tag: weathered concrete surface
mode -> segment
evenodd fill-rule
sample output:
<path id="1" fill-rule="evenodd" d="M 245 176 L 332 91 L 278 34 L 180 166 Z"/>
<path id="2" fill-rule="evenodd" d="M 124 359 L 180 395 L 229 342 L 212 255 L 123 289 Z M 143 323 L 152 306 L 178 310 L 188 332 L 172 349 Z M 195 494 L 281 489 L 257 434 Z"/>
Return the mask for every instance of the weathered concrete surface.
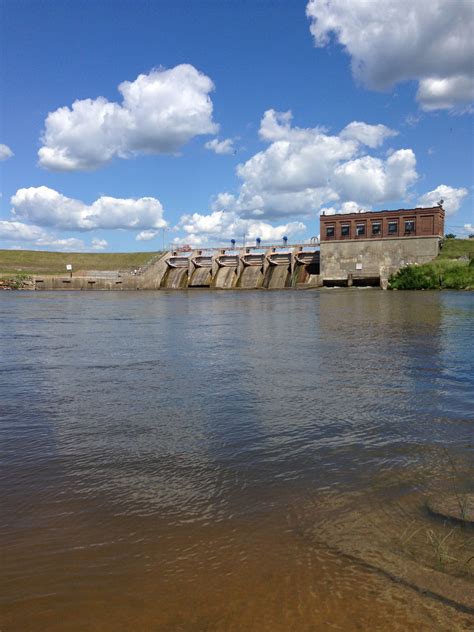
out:
<path id="1" fill-rule="evenodd" d="M 168 270 L 167 260 L 173 255 L 169 252 L 154 260 L 141 269 L 137 275 L 127 275 L 126 283 L 127 287 L 123 289 L 159 289 L 165 275 Z"/>
<path id="2" fill-rule="evenodd" d="M 259 288 L 314 287 L 321 285 L 321 277 L 315 273 L 314 261 L 316 249 L 299 245 L 284 248 L 270 247 L 259 249 L 248 247 L 237 249 L 214 249 L 214 251 L 205 251 L 205 256 L 209 258 L 209 265 L 205 268 L 196 267 L 195 259 L 204 255 L 201 249 L 187 253 L 189 261 L 177 268 L 174 261 L 181 256 L 179 251 L 171 251 L 158 257 L 136 272 L 106 272 L 94 271 L 90 274 L 86 273 L 56 276 L 36 276 L 33 290 L 116 290 L 181 289 L 194 286 L 227 289 L 237 288 L 255 289 Z M 262 262 L 257 268 L 245 261 L 245 257 L 251 255 L 254 251 L 262 254 Z M 313 254 L 305 252 L 304 248 L 314 250 Z M 236 261 L 227 261 L 228 257 L 234 257 Z M 319 252 L 317 252 L 317 262 L 319 271 Z M 306 257 L 308 261 L 301 260 L 297 257 Z"/>
<path id="3" fill-rule="evenodd" d="M 387 238 L 379 240 L 363 239 L 340 241 L 321 242 L 321 277 L 323 281 L 344 281 L 353 278 L 380 278 L 381 285 L 387 282 L 389 276 L 407 264 L 422 264 L 433 260 L 439 253 L 440 237 L 404 237 L 402 238 Z"/>
<path id="4" fill-rule="evenodd" d="M 106 278 L 89 277 L 83 276 L 78 277 L 62 276 L 36 276 L 34 282 L 34 289 L 39 290 L 82 290 L 86 291 L 95 290 L 117 290 L 136 289 L 136 285 L 129 278 L 128 277 Z"/>

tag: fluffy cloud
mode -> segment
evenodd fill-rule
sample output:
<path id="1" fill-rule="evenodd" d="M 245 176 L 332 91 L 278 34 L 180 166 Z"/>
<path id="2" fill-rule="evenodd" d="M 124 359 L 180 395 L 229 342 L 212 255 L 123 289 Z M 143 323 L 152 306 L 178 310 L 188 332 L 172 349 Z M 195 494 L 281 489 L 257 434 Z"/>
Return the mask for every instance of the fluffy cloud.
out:
<path id="1" fill-rule="evenodd" d="M 46 249 L 51 250 L 66 251 L 103 250 L 109 245 L 105 239 L 93 238 L 90 246 L 86 246 L 85 242 L 81 239 L 73 237 L 63 237 L 49 233 L 39 226 L 27 224 L 12 220 L 0 220 L 0 240 L 11 242 L 23 242 L 22 248 Z M 17 245 L 12 248 L 19 249 Z"/>
<path id="2" fill-rule="evenodd" d="M 0 240 L 19 242 L 26 242 L 35 248 L 46 248 L 54 250 L 69 251 L 73 250 L 80 251 L 84 250 L 85 245 L 83 240 L 75 238 L 62 238 L 48 233 L 38 226 L 31 225 L 16 221 L 4 220 L 0 220 Z"/>
<path id="3" fill-rule="evenodd" d="M 223 155 L 230 154 L 234 153 L 233 139 L 225 139 L 221 141 L 217 139 L 213 139 L 205 143 L 205 148 L 213 151 L 217 154 Z"/>
<path id="4" fill-rule="evenodd" d="M 104 250 L 108 245 L 108 243 L 105 239 L 93 238 L 92 241 L 92 249 L 98 251 Z"/>
<path id="5" fill-rule="evenodd" d="M 354 121 L 345 127 L 340 134 L 340 138 L 348 138 L 353 139 L 371 148 L 375 148 L 381 145 L 387 138 L 398 135 L 398 132 L 387 127 L 381 124 L 375 125 L 371 125 L 358 121 Z"/>
<path id="6" fill-rule="evenodd" d="M 82 251 L 86 248 L 83 240 L 76 238 L 55 238 L 50 236 L 46 236 L 35 241 L 35 245 L 41 248 L 45 248 L 55 250 L 71 252 L 78 251 Z"/>
<path id="7" fill-rule="evenodd" d="M 303 233 L 307 227 L 301 222 L 291 222 L 283 225 L 275 226 L 261 220 L 243 219 L 236 213 L 231 211 L 215 211 L 206 215 L 197 213 L 185 215 L 181 218 L 180 226 L 186 235 L 185 241 L 191 245 L 199 245 L 216 242 L 221 243 L 232 238 L 239 240 L 244 237 L 250 241 L 259 237 L 265 242 L 272 242 L 281 240 L 284 235 L 291 237 Z M 175 242 L 183 241 L 180 237 Z"/>
<path id="8" fill-rule="evenodd" d="M 8 146 L 4 144 L 0 144 L 0 161 L 6 160 L 10 158 L 14 155 L 13 151 Z"/>
<path id="9" fill-rule="evenodd" d="M 465 103 L 468 104 L 474 100 L 474 78 L 462 75 L 444 78 L 429 78 L 420 80 L 417 98 L 422 104 L 424 110 L 449 109 L 456 105 Z"/>
<path id="10" fill-rule="evenodd" d="M 121 228 L 126 229 L 141 229 L 160 228 L 167 225 L 163 217 L 163 208 L 158 198 L 146 197 L 138 199 L 124 199 L 102 196 L 89 206 L 81 201 L 67 197 L 48 187 L 43 186 L 19 189 L 11 199 L 12 211 L 15 219 L 21 220 L 41 226 L 52 226 L 59 228 L 72 230 L 113 229 Z"/>
<path id="11" fill-rule="evenodd" d="M 463 200 L 468 195 L 468 190 L 465 188 L 455 188 L 445 185 L 440 185 L 434 189 L 424 194 L 418 200 L 417 205 L 427 207 L 436 206 L 441 199 L 444 200 L 443 205 L 447 216 L 452 215 L 458 210 Z"/>
<path id="12" fill-rule="evenodd" d="M 357 121 L 350 123 L 339 134 L 331 135 L 321 127 L 309 128 L 300 128 L 293 126 L 291 112 L 280 113 L 269 109 L 263 116 L 260 127 L 260 137 L 269 143 L 268 147 L 237 167 L 237 173 L 242 181 L 238 196 L 225 192 L 218 195 L 213 203 L 213 211 L 223 210 L 235 212 L 247 218 L 279 217 L 297 215 L 311 216 L 324 204 L 337 202 L 341 204 L 355 200 L 365 205 L 393 200 L 404 196 L 417 177 L 415 155 L 411 149 L 402 149 L 394 152 L 385 159 L 367 155 L 367 149 L 379 147 L 385 139 L 396 135 L 395 131 L 383 125 L 371 125 Z"/>
<path id="13" fill-rule="evenodd" d="M 155 238 L 158 233 L 156 230 L 144 230 L 137 234 L 135 239 L 138 241 L 149 241 Z"/>
<path id="14" fill-rule="evenodd" d="M 371 210 L 368 206 L 362 207 L 357 202 L 353 201 L 349 201 L 342 204 L 340 208 L 329 207 L 321 209 L 321 214 L 328 215 L 338 214 L 342 213 L 345 214 L 362 212 Z"/>
<path id="15" fill-rule="evenodd" d="M 16 221 L 0 220 L 0 239 L 3 240 L 26 241 L 33 241 L 42 238 L 44 234 L 41 228 Z"/>
<path id="16" fill-rule="evenodd" d="M 382 202 L 388 199 L 395 199 L 403 197 L 407 189 L 417 179 L 415 155 L 411 149 L 402 149 L 391 154 L 386 160 L 365 156 L 339 165 L 335 170 L 333 180 L 333 185 L 342 199 L 354 198 L 365 204 Z"/>
<path id="17" fill-rule="evenodd" d="M 354 77 L 368 87 L 379 90 L 386 89 L 400 81 L 419 80 L 417 97 L 423 109 L 430 110 L 451 108 L 470 102 L 474 97 L 474 82 L 472 60 L 474 53 L 474 14 L 471 0 L 391 0 L 380 0 L 375 4 L 366 0 L 351 0 L 349 7 L 346 0 L 309 0 L 306 11 L 311 21 L 310 27 L 316 46 L 323 47 L 329 44 L 332 36 L 342 45 L 351 57 L 351 66 Z"/>
<path id="18" fill-rule="evenodd" d="M 471 223 L 467 223 L 466 225 L 465 223 L 463 229 L 466 234 L 474 234 L 474 225 Z"/>
<path id="19" fill-rule="evenodd" d="M 48 114 L 42 138 L 43 145 L 38 152 L 40 165 L 48 169 L 63 171 L 87 170 L 98 168 L 116 157 L 127 158 L 140 154 L 168 154 L 177 152 L 183 145 L 195 136 L 203 134 L 215 134 L 219 129 L 212 119 L 213 104 L 209 96 L 214 87 L 211 79 L 189 64 L 183 64 L 167 70 L 163 69 L 154 70 L 147 74 L 140 74 L 135 81 L 125 81 L 117 87 L 123 98 L 122 103 L 111 102 L 103 97 L 75 101 L 71 108 L 64 106 Z"/>

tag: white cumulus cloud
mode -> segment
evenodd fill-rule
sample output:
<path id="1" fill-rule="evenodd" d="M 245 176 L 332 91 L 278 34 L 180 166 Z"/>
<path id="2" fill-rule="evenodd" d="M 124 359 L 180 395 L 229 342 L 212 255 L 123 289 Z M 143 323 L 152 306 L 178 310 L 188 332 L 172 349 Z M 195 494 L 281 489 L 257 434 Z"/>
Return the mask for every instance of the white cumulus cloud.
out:
<path id="1" fill-rule="evenodd" d="M 474 99 L 474 81 L 472 60 L 474 56 L 474 14 L 472 0 L 379 0 L 375 3 L 363 0 L 309 0 L 306 11 L 311 22 L 310 29 L 317 47 L 329 46 L 332 37 L 344 48 L 351 58 L 351 65 L 354 78 L 370 88 L 380 90 L 386 89 L 399 82 L 416 79 L 419 83 L 417 98 L 424 110 L 448 109 L 467 104 Z"/>
<path id="2" fill-rule="evenodd" d="M 0 239 L 4 240 L 25 241 L 33 241 L 41 238 L 45 235 L 41 228 L 16 221 L 4 220 L 0 220 Z"/>
<path id="3" fill-rule="evenodd" d="M 250 241 L 259 237 L 265 242 L 272 242 L 281 240 L 284 235 L 290 237 L 303 234 L 306 229 L 305 224 L 297 221 L 275 226 L 265 221 L 252 219 L 243 219 L 236 213 L 232 211 L 213 211 L 209 215 L 196 213 L 182 216 L 180 226 L 186 236 L 184 240 L 191 245 L 198 245 L 214 243 L 222 243 L 233 238 L 240 242 L 244 237 Z M 183 241 L 180 237 L 174 242 Z"/>
<path id="4" fill-rule="evenodd" d="M 163 217 L 163 207 L 158 199 L 151 197 L 147 197 L 136 199 L 124 199 L 102 196 L 89 205 L 79 200 L 67 197 L 56 191 L 44 186 L 19 189 L 11 198 L 12 212 L 15 219 L 42 226 L 53 226 L 57 228 L 72 230 L 113 229 L 141 229 L 160 228 L 167 225 Z"/>
<path id="5" fill-rule="evenodd" d="M 371 148 L 375 148 L 381 145 L 385 140 L 387 138 L 398 135 L 397 131 L 393 130 L 382 124 L 370 125 L 363 122 L 355 121 L 347 125 L 340 134 L 340 138 L 348 138 L 356 140 L 365 145 Z"/>
<path id="6" fill-rule="evenodd" d="M 242 182 L 237 196 L 226 191 L 217 195 L 213 205 L 213 211 L 223 210 L 236 212 L 247 218 L 282 217 L 298 215 L 311 216 L 323 205 L 330 203 L 342 204 L 356 200 L 365 206 L 381 202 L 388 202 L 405 196 L 409 188 L 417 179 L 415 155 L 411 149 L 401 149 L 390 154 L 386 159 L 371 156 L 366 152 L 378 147 L 388 138 L 395 136 L 397 132 L 383 125 L 371 125 L 358 121 L 351 122 L 338 134 L 329 134 L 323 127 L 303 128 L 292 126 L 292 112 L 277 112 L 272 109 L 265 112 L 260 125 L 260 137 L 269 144 L 267 148 L 259 152 L 237 167 L 237 173 Z"/>
<path id="7" fill-rule="evenodd" d="M 433 190 L 426 193 L 419 198 L 417 204 L 418 206 L 427 207 L 437 206 L 438 202 L 443 199 L 443 207 L 445 210 L 447 216 L 452 215 L 458 210 L 463 200 L 468 195 L 468 190 L 465 188 L 455 188 L 442 184 L 437 187 Z"/>
<path id="8" fill-rule="evenodd" d="M 108 246 L 108 242 L 104 239 L 94 238 L 92 240 L 92 249 L 98 251 L 104 250 Z"/>
<path id="9" fill-rule="evenodd" d="M 213 151 L 217 154 L 226 155 L 234 153 L 234 149 L 233 140 L 229 138 L 230 139 L 225 139 L 221 141 L 217 139 L 213 139 L 205 143 L 205 148 Z"/>
<path id="10" fill-rule="evenodd" d="M 44 249 L 62 251 L 77 251 L 81 252 L 87 249 L 98 251 L 104 250 L 109 244 L 105 239 L 93 238 L 90 246 L 86 248 L 85 242 L 81 239 L 74 237 L 66 237 L 45 231 L 42 227 L 12 220 L 0 220 L 0 240 L 11 242 L 22 242 L 22 246 L 14 245 L 14 249 L 24 248 Z"/>
<path id="11" fill-rule="evenodd" d="M 80 252 L 85 249 L 85 245 L 83 240 L 76 238 L 57 238 L 49 236 L 46 236 L 36 240 L 35 245 L 41 248 L 45 248 L 54 250 L 72 252 Z"/>
<path id="12" fill-rule="evenodd" d="M 157 236 L 158 232 L 155 230 L 146 230 L 142 231 L 137 234 L 135 239 L 138 241 L 149 241 L 153 239 Z"/>
<path id="13" fill-rule="evenodd" d="M 126 158 L 141 154 L 166 154 L 175 153 L 186 143 L 197 135 L 217 133 L 218 127 L 212 120 L 213 105 L 209 95 L 214 88 L 212 80 L 189 64 L 182 64 L 170 69 L 156 69 L 147 74 L 141 74 L 133 81 L 125 81 L 117 87 L 123 98 L 121 103 L 111 102 L 104 98 L 76 100 L 71 107 L 64 106 L 48 114 L 42 138 L 43 145 L 38 152 L 40 166 L 48 169 L 62 171 L 89 170 L 103 166 L 115 157 Z"/>
<path id="14" fill-rule="evenodd" d="M 340 208 L 326 207 L 321 209 L 321 214 L 327 215 L 340 214 L 340 213 L 345 214 L 363 212 L 371 210 L 368 206 L 363 207 L 355 201 L 348 201 L 343 203 Z"/>
<path id="15" fill-rule="evenodd" d="M 0 144 L 0 161 L 6 160 L 14 156 L 14 154 L 10 147 L 5 144 Z"/>
<path id="16" fill-rule="evenodd" d="M 410 149 L 402 149 L 393 153 L 385 160 L 367 156 L 343 163 L 334 170 L 333 185 L 341 198 L 354 198 L 365 204 L 382 202 L 388 199 L 395 199 L 403 197 L 408 187 L 417 180 L 415 153 Z"/>
<path id="17" fill-rule="evenodd" d="M 65 238 L 47 232 L 42 228 L 38 226 L 27 224 L 13 220 L 0 220 L 0 240 L 19 242 L 23 242 L 21 248 L 25 248 L 32 247 L 36 249 L 40 249 L 45 248 L 50 250 L 71 251 L 83 251 L 85 247 L 84 241 L 80 239 L 71 237 Z M 18 246 L 13 247 L 18 249 Z"/>

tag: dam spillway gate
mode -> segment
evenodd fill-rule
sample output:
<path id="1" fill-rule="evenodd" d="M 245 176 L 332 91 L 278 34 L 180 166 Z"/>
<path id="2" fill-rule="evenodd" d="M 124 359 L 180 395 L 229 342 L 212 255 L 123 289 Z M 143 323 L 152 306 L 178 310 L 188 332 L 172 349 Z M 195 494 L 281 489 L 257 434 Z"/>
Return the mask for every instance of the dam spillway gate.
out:
<path id="1" fill-rule="evenodd" d="M 318 246 L 275 247 L 266 248 L 216 249 L 199 249 L 187 252 L 171 251 L 165 254 L 157 263 L 146 270 L 146 276 L 149 277 L 155 267 L 156 276 L 155 281 L 156 286 L 163 289 L 205 288 L 228 289 L 274 289 L 316 287 L 320 285 L 319 276 L 320 254 Z M 140 272 L 135 279 L 140 286 Z"/>

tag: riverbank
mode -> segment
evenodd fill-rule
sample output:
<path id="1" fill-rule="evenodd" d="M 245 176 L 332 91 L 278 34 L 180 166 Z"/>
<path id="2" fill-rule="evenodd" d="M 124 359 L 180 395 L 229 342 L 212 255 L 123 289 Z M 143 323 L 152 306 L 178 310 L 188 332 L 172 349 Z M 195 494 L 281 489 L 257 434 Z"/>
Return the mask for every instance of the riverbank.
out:
<path id="1" fill-rule="evenodd" d="M 19 274 L 20 275 L 8 276 L 0 279 L 0 290 L 4 291 L 15 290 L 35 290 L 35 281 L 31 276 Z"/>
<path id="2" fill-rule="evenodd" d="M 447 239 L 443 242 L 443 246 L 438 257 L 431 262 L 421 265 L 408 265 L 390 277 L 389 284 L 390 289 L 406 290 L 419 289 L 461 289 L 470 290 L 474 289 L 474 240 Z"/>

